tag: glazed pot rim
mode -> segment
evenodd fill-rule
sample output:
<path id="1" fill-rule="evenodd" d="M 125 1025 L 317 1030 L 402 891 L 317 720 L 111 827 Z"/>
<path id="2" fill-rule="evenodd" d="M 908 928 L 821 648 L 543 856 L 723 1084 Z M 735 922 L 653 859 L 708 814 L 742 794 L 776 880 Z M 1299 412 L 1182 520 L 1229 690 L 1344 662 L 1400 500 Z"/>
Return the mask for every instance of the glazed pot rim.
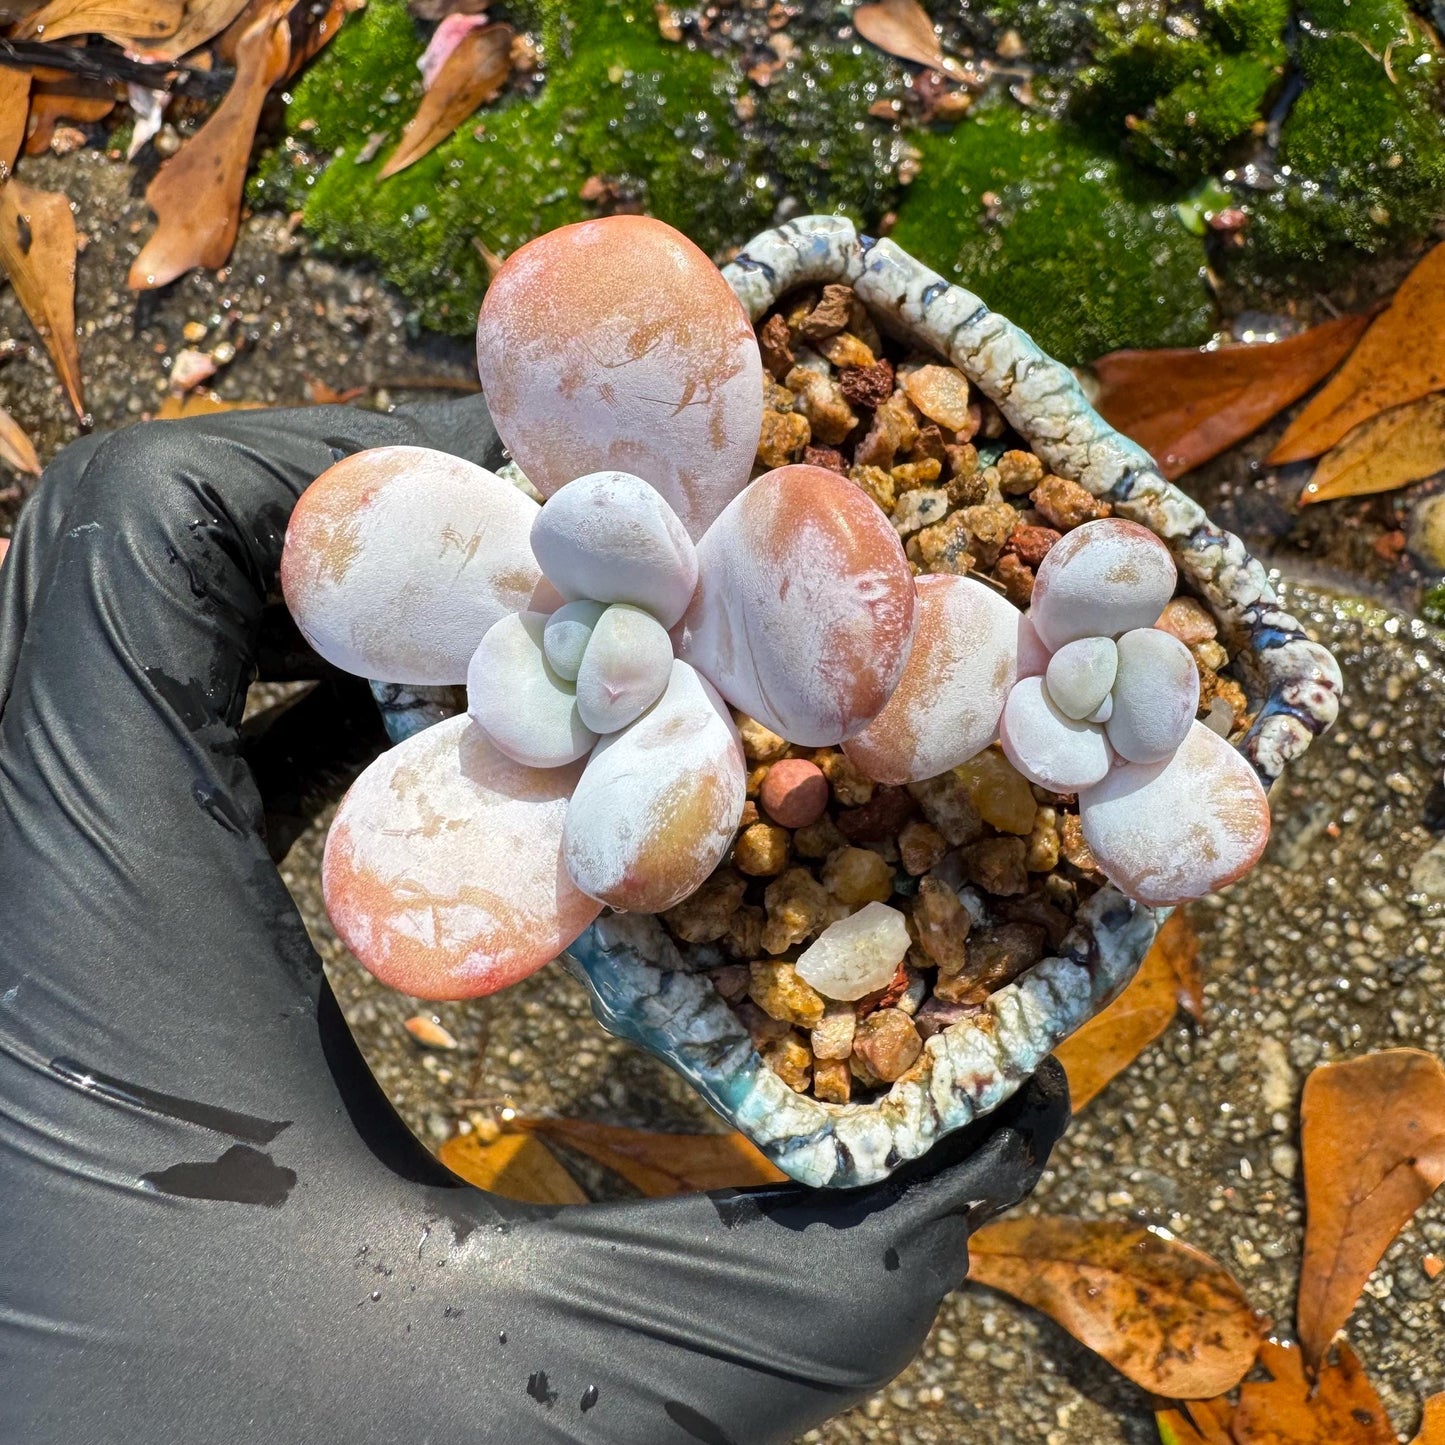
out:
<path id="1" fill-rule="evenodd" d="M 762 1061 L 743 1026 L 704 974 L 690 970 L 656 918 L 612 914 L 597 921 L 562 958 L 588 988 L 600 1023 L 661 1057 L 793 1179 L 818 1186 L 849 1187 L 879 1180 L 953 1131 L 998 1107 L 1061 1041 L 1113 999 L 1132 977 L 1168 911 L 1135 904 L 1108 884 L 1084 902 L 1058 951 L 991 996 L 977 1012 L 927 1039 L 919 1063 L 872 1103 L 833 1104 L 797 1094 Z M 1282 609 L 1267 572 L 1238 538 L 1211 523 L 1201 507 L 1162 476 L 1150 456 L 1098 417 L 1073 373 L 972 293 L 937 276 L 891 242 L 859 235 L 844 217 L 814 216 L 793 220 L 752 239 L 723 271 L 754 324 L 785 294 L 805 285 L 848 283 L 881 327 L 947 359 L 990 399 L 1051 470 L 1110 502 L 1116 514 L 1146 526 L 1169 546 L 1186 586 L 1207 606 L 1221 628 L 1257 716 L 1238 746 L 1266 787 L 1333 721 L 1338 709 L 1340 673 L 1329 651 L 1306 637 L 1295 619 Z"/>

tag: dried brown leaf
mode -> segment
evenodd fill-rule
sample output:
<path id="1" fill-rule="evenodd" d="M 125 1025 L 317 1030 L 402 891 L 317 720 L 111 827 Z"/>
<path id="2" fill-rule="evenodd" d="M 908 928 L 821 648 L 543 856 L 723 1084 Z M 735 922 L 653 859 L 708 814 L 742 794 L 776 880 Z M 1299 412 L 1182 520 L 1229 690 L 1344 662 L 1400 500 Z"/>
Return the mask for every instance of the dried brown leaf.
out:
<path id="1" fill-rule="evenodd" d="M 29 72 L 5 69 L 0 71 L 6 82 L 0 89 L 0 185 L 6 180 L 14 167 L 25 139 L 29 112 L 31 79 Z"/>
<path id="2" fill-rule="evenodd" d="M 1363 1286 L 1391 1241 L 1445 1178 L 1445 1064 L 1426 1052 L 1412 1049 L 1391 1049 L 1315 1069 L 1305 1083 L 1301 1107 L 1301 1145 L 1306 1204 L 1306 1226 L 1297 1311 L 1298 1332 L 1305 1362 L 1315 1366 L 1353 1309 Z"/>
<path id="3" fill-rule="evenodd" d="M 1174 1399 L 1209 1399 L 1230 1390 L 1251 1367 L 1262 1334 L 1262 1322 L 1229 1272 L 1207 1255 L 1166 1233 L 1123 1222 L 1093 1222 L 1062 1217 L 1004 1219 L 987 1225 L 969 1240 L 969 1280 L 1003 1290 L 1044 1313 L 1139 1386 Z"/>
<path id="4" fill-rule="evenodd" d="M 1156 1424 L 1162 1445 L 1235 1445 L 1229 1426 L 1234 1409 L 1225 1397 L 1211 1400 L 1182 1402 L 1178 1407 L 1156 1411 Z"/>
<path id="5" fill-rule="evenodd" d="M 523 1121 L 525 1127 L 577 1150 L 620 1175 L 649 1198 L 681 1193 L 782 1182 L 786 1177 L 738 1132 L 714 1135 L 671 1134 L 625 1128 L 580 1120 L 542 1118 Z"/>
<path id="6" fill-rule="evenodd" d="M 262 403 L 224 400 L 212 392 L 198 392 L 183 396 L 172 393 L 161 402 L 154 415 L 155 420 L 170 420 L 237 410 L 265 409 Z"/>
<path id="7" fill-rule="evenodd" d="M 366 393 L 367 387 L 359 386 L 338 390 L 320 378 L 308 377 L 307 381 L 310 402 L 317 405 L 344 404 Z"/>
<path id="8" fill-rule="evenodd" d="M 158 40 L 175 32 L 181 21 L 185 0 L 51 0 L 27 17 L 15 28 L 15 38 L 43 38 L 48 42 L 84 34 L 98 34 L 138 41 Z"/>
<path id="9" fill-rule="evenodd" d="M 1078 1112 L 1141 1053 L 1170 1023 L 1182 998 L 1197 998 L 1198 940 L 1184 913 L 1176 911 L 1166 922 L 1132 980 L 1111 1004 L 1059 1045 L 1054 1053 L 1067 1071 L 1073 1111 Z"/>
<path id="10" fill-rule="evenodd" d="M 1341 498 L 1389 491 L 1426 478 L 1445 468 L 1445 392 L 1437 392 L 1378 414 L 1361 423 L 1321 459 L 1299 499 L 1301 505 Z"/>
<path id="11" fill-rule="evenodd" d="M 4 408 L 0 408 L 0 463 L 18 472 L 35 476 L 40 476 L 41 467 L 35 448 L 28 435 Z"/>
<path id="12" fill-rule="evenodd" d="M 1330 373 L 1359 341 L 1370 321 L 1369 314 L 1343 316 L 1276 343 L 1231 346 L 1208 352 L 1194 348 L 1117 351 L 1093 363 L 1101 388 L 1095 406 L 1105 420 L 1147 449 L 1170 480 L 1196 467 L 1253 433 Z"/>
<path id="13" fill-rule="evenodd" d="M 1424 1401 L 1422 1418 L 1419 1432 L 1410 1445 L 1445 1445 L 1445 1391 L 1431 1396 Z"/>
<path id="14" fill-rule="evenodd" d="M 1437 245 L 1424 257 L 1398 289 L 1391 304 L 1375 319 L 1347 361 L 1291 424 L 1267 460 L 1272 464 L 1319 456 L 1342 440 L 1358 424 L 1376 414 L 1445 387 L 1445 245 Z"/>
<path id="15" fill-rule="evenodd" d="M 1324 1364 L 1313 1384 L 1305 1376 L 1302 1353 L 1296 1346 L 1269 1340 L 1260 1347 L 1259 1362 L 1272 1378 L 1243 1384 L 1231 1427 L 1237 1445 L 1394 1445 L 1395 1435 L 1383 1406 L 1354 1352 L 1342 1341 L 1333 1357 Z"/>
<path id="16" fill-rule="evenodd" d="M 24 154 L 30 156 L 41 154 L 49 148 L 58 124 L 63 121 L 90 123 L 105 118 L 115 107 L 116 101 L 111 89 L 103 83 L 72 77 L 55 80 L 42 79 L 37 76 L 32 81 L 28 126 Z"/>
<path id="17" fill-rule="evenodd" d="M 16 295 L 46 347 L 77 416 L 83 418 L 85 410 L 74 311 L 77 234 L 69 202 L 63 194 L 33 189 L 14 177 L 0 188 L 0 266 L 8 275 Z"/>
<path id="18" fill-rule="evenodd" d="M 247 4 L 247 0 L 187 0 L 178 26 L 173 33 L 158 41 L 140 48 L 146 58 L 159 61 L 180 59 L 218 35 L 235 21 Z"/>
<path id="19" fill-rule="evenodd" d="M 862 38 L 890 55 L 960 79 L 966 78 L 967 72 L 960 62 L 944 54 L 930 18 L 917 0 L 878 0 L 878 2 L 857 6 L 851 18 L 855 29 Z"/>
<path id="20" fill-rule="evenodd" d="M 526 1133 L 507 1133 L 486 1144 L 474 1134 L 454 1136 L 437 1151 L 441 1162 L 463 1179 L 481 1189 L 516 1201 L 543 1204 L 586 1204 L 589 1198 L 543 1142 Z"/>
<path id="21" fill-rule="evenodd" d="M 457 1040 L 441 1023 L 431 1016 L 418 1014 L 405 1020 L 404 1027 L 414 1040 L 423 1047 L 444 1050 L 453 1050 L 459 1047 Z"/>
<path id="22" fill-rule="evenodd" d="M 326 10 L 296 37 L 287 73 L 288 77 L 297 74 L 339 31 L 347 16 L 363 8 L 367 0 L 331 0 Z"/>
<path id="23" fill-rule="evenodd" d="M 146 200 L 157 217 L 157 227 L 130 268 L 127 285 L 138 291 L 162 286 L 195 267 L 220 268 L 228 258 L 236 236 L 246 170 L 265 94 L 286 72 L 291 50 L 286 19 L 291 0 L 274 0 L 248 26 L 238 45 L 235 77 L 230 91 L 203 127 L 164 164 L 146 191 Z"/>
<path id="24" fill-rule="evenodd" d="M 510 75 L 513 32 L 507 25 L 494 24 L 468 31 L 444 62 L 431 85 L 425 92 L 415 115 L 406 125 L 397 147 L 382 167 L 378 177 L 382 180 L 412 165 L 448 138 L 478 107 L 497 97 Z"/>

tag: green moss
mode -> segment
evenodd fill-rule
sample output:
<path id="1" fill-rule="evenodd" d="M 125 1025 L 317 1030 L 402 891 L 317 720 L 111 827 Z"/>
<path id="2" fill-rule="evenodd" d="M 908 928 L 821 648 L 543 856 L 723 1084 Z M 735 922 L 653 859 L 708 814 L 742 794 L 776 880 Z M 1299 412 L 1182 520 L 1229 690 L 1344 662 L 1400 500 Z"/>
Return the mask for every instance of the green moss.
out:
<path id="1" fill-rule="evenodd" d="M 295 92 L 289 119 L 294 138 L 262 167 L 255 199 L 288 204 L 303 192 L 306 223 L 326 248 L 375 257 L 384 275 L 415 302 L 421 324 L 455 333 L 470 331 L 486 281 L 477 244 L 504 255 L 542 231 L 591 214 L 578 195 L 589 176 L 604 176 L 650 211 L 712 250 L 763 225 L 772 208 L 768 188 L 747 172 L 730 116 L 737 81 L 726 66 L 703 54 L 661 42 L 651 8 L 603 0 L 541 18 L 543 33 L 550 37 L 548 81 L 536 97 L 516 97 L 478 115 L 422 161 L 382 182 L 376 174 L 417 100 L 414 62 L 421 44 L 400 0 L 374 0 L 307 74 Z M 353 159 L 374 130 L 388 137 L 372 161 L 358 165 Z M 300 139 L 308 150 L 334 157 L 320 174 L 301 163 Z"/>
<path id="2" fill-rule="evenodd" d="M 900 245 L 967 286 L 1027 330 L 1050 352 L 1072 364 L 1121 346 L 1188 345 L 1205 340 L 1212 330 L 1213 306 L 1203 280 L 1203 241 L 1187 232 L 1171 211 L 1175 194 L 1128 165 L 1078 127 L 995 104 L 952 131 L 924 138 L 922 168 L 900 210 L 893 237 Z M 990 191 L 998 200 L 993 208 L 982 198 Z"/>
<path id="3" fill-rule="evenodd" d="M 1265 266 L 1317 265 L 1340 258 L 1340 242 L 1366 253 L 1428 231 L 1445 208 L 1445 122 L 1438 103 L 1444 72 L 1440 58 L 1402 0 L 1308 0 L 1302 10 L 1297 55 L 1304 87 L 1282 127 L 1279 160 L 1291 173 L 1290 183 L 1258 205 L 1255 246 Z"/>
<path id="4" fill-rule="evenodd" d="M 1421 598 L 1420 615 L 1427 621 L 1437 625 L 1445 626 L 1445 583 L 1439 583 L 1427 590 Z"/>
<path id="5" fill-rule="evenodd" d="M 808 48 L 776 74 L 759 99 L 758 116 L 771 137 L 764 162 L 777 181 L 780 190 L 814 211 L 848 214 L 857 220 L 873 220 L 893 205 L 897 197 L 893 128 L 867 116 L 868 107 L 898 86 L 900 68 L 873 48 L 860 46 L 843 49 Z"/>

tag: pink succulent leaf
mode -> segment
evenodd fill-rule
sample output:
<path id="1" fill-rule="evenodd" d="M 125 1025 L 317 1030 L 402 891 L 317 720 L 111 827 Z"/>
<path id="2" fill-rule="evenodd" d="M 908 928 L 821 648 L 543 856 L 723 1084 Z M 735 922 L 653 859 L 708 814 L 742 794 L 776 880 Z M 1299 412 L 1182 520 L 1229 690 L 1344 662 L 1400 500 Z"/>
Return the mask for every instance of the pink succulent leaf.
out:
<path id="1" fill-rule="evenodd" d="M 1269 836 L 1270 816 L 1266 795 L 1250 765 L 1228 742 L 1198 722 L 1193 722 L 1180 748 L 1166 762 L 1116 765 L 1101 782 L 1079 793 L 1082 833 L 1102 871 L 1124 894 L 1149 907 L 1170 906 L 1203 896 L 1233 882 L 1251 868 L 1263 852 Z"/>
<path id="2" fill-rule="evenodd" d="M 588 472 L 619 470 L 641 477 L 660 492 L 696 540 L 747 482 L 761 431 L 763 396 L 761 360 L 754 334 L 740 303 L 716 267 L 691 241 L 659 221 L 639 216 L 616 216 L 561 227 L 523 246 L 510 256 L 487 289 L 476 334 L 479 372 L 495 426 L 522 470 L 546 497 Z"/>
<path id="3" fill-rule="evenodd" d="M 844 754 L 872 779 L 889 785 L 934 778 L 983 750 L 995 739 L 1006 699 L 1017 678 L 1020 630 L 1028 624 L 1016 608 L 988 587 L 973 579 L 941 574 L 916 579 L 915 631 L 909 660 L 886 706 L 861 733 L 843 743 Z"/>
<path id="4" fill-rule="evenodd" d="M 419 685 L 450 685 L 464 682 L 477 642 L 501 616 L 529 607 L 542 579 L 528 541 L 538 505 L 490 472 L 455 457 L 416 447 L 385 447 L 357 453 L 326 470 L 301 495 L 288 526 L 281 567 L 284 597 L 304 636 L 325 659 L 347 671 L 379 681 Z"/>
<path id="5" fill-rule="evenodd" d="M 467 33 L 490 23 L 485 13 L 469 15 L 455 14 L 445 16 L 438 25 L 417 65 L 421 73 L 424 90 L 430 90 L 438 74 Z"/>
<path id="6" fill-rule="evenodd" d="M 1018 677 L 1043 676 L 1049 664 L 1052 655 L 1039 636 L 1030 614 L 1025 614 L 1019 628 Z"/>
<path id="7" fill-rule="evenodd" d="M 597 622 L 581 662 L 576 682 L 577 707 L 585 724 L 599 735 L 613 734 L 635 721 L 664 694 L 672 675 L 674 659 L 670 635 L 650 612 L 620 602 L 608 607 Z"/>
<path id="8" fill-rule="evenodd" d="M 746 773 L 740 739 L 724 704 L 706 680 L 684 662 L 675 660 L 666 691 L 656 705 L 626 729 L 604 738 L 595 748 L 567 809 L 562 855 L 573 880 L 589 896 L 620 910 L 654 914 L 674 905 L 697 889 L 723 860 L 732 843 L 745 801 Z"/>
<path id="9" fill-rule="evenodd" d="M 544 642 L 547 615 L 527 610 L 502 617 L 485 633 L 470 662 L 467 681 L 469 715 L 484 729 L 495 746 L 516 763 L 535 768 L 559 768 L 588 754 L 598 737 L 581 719 L 575 686 L 557 675 L 545 659 Z"/>
<path id="10" fill-rule="evenodd" d="M 796 744 L 829 746 L 859 733 L 881 712 L 901 678 L 913 639 L 916 587 L 900 541 L 884 514 L 859 488 L 834 472 L 806 465 L 781 467 L 757 479 L 729 505 L 698 544 L 699 583 L 690 608 L 674 633 L 679 656 L 703 672 L 729 702 Z"/>
<path id="11" fill-rule="evenodd" d="M 1123 760 L 1134 763 L 1151 763 L 1166 760 L 1183 743 L 1198 710 L 1200 674 L 1186 645 L 1170 634 L 1153 628 L 1141 628 L 1125 633 L 1117 642 L 1118 671 L 1112 692 L 1113 708 L 1105 730 L 1111 745 Z"/>
<path id="12" fill-rule="evenodd" d="M 433 999 L 470 997 L 493 992 L 535 971 L 567 947 L 601 910 L 573 884 L 560 858 L 568 799 L 582 773 L 583 764 L 547 770 L 526 769 L 505 757 L 471 719 L 460 715 L 420 732 L 375 760 L 347 792 L 327 838 L 322 880 L 328 912 L 342 939 L 378 979 L 408 994 Z"/>
<path id="13" fill-rule="evenodd" d="M 1018 771 L 1036 785 L 1059 793 L 1071 793 L 1099 782 L 1108 772 L 1113 758 L 1101 727 L 1094 724 L 1069 718 L 1050 700 L 1043 678 L 1035 676 L 1021 680 L 1010 693 L 1003 711 L 1000 733 L 1003 752 Z"/>
<path id="14" fill-rule="evenodd" d="M 1068 718 L 1088 719 L 1109 699 L 1118 671 L 1118 648 L 1111 638 L 1104 637 L 1079 638 L 1062 646 L 1049 660 L 1045 675 L 1045 682 L 1050 699 Z"/>
<path id="15" fill-rule="evenodd" d="M 568 599 L 587 599 L 604 603 L 629 603 L 652 612 L 665 628 L 671 628 L 683 614 L 696 586 L 698 567 L 695 547 L 680 519 L 657 490 L 637 476 L 607 470 L 578 478 L 559 489 L 538 513 L 531 535 L 532 551 L 550 582 Z"/>
<path id="16" fill-rule="evenodd" d="M 1089 522 L 1069 532 L 1051 548 L 1037 570 L 1030 614 L 1040 638 L 1052 652 L 1075 639 L 1094 636 L 1115 637 L 1132 629 L 1151 626 L 1173 595 L 1178 572 L 1166 545 L 1144 526 L 1118 518 Z"/>

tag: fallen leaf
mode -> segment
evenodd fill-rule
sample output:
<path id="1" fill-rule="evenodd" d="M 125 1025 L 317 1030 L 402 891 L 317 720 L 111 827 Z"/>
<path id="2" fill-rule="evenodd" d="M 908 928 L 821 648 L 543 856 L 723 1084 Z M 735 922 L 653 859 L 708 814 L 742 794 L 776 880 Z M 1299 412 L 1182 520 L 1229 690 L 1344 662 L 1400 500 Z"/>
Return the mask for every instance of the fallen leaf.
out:
<path id="1" fill-rule="evenodd" d="M 0 88 L 0 184 L 4 183 L 13 169 L 25 139 L 29 112 L 31 78 L 28 72 L 8 70 L 3 71 L 8 84 Z"/>
<path id="2" fill-rule="evenodd" d="M 857 33 L 870 43 L 891 55 L 961 79 L 967 78 L 966 68 L 957 60 L 944 54 L 930 18 L 917 0 L 878 0 L 878 2 L 858 6 L 853 13 L 852 22 Z"/>
<path id="3" fill-rule="evenodd" d="M 586 1204 L 589 1198 L 543 1142 L 527 1133 L 506 1133 L 485 1144 L 473 1134 L 457 1135 L 443 1144 L 437 1154 L 443 1164 L 466 1181 L 489 1192 L 520 1202 L 543 1204 Z"/>
<path id="4" fill-rule="evenodd" d="M 337 390 L 321 379 L 308 376 L 307 381 L 310 401 L 315 405 L 344 404 L 366 393 L 368 387 L 360 386 Z"/>
<path id="5" fill-rule="evenodd" d="M 136 47 L 144 59 L 161 61 L 178 59 L 196 49 L 219 34 L 235 21 L 247 4 L 249 0 L 191 0 L 184 8 L 178 28 L 157 43 Z"/>
<path id="6" fill-rule="evenodd" d="M 1321 459 L 1299 499 L 1301 505 L 1353 496 L 1387 492 L 1426 478 L 1445 468 L 1445 393 L 1436 392 L 1378 414 L 1360 424 Z"/>
<path id="7" fill-rule="evenodd" d="M 1352 1349 L 1342 1340 L 1335 1354 L 1324 1364 L 1313 1384 L 1305 1376 L 1302 1352 L 1293 1345 L 1268 1340 L 1260 1346 L 1259 1362 L 1272 1378 L 1244 1383 L 1231 1425 L 1236 1445 L 1394 1445 L 1395 1435 L 1382 1404 Z"/>
<path id="8" fill-rule="evenodd" d="M 1178 1407 L 1156 1411 L 1156 1424 L 1162 1445 L 1235 1445 L 1229 1426 L 1234 1409 L 1225 1398 L 1183 1402 Z"/>
<path id="9" fill-rule="evenodd" d="M 467 31 L 444 61 L 429 88 L 424 93 L 416 114 L 407 122 L 397 148 L 383 166 L 378 176 L 382 180 L 412 165 L 448 138 L 478 107 L 499 95 L 510 73 L 513 32 L 507 25 L 494 24 Z"/>
<path id="10" fill-rule="evenodd" d="M 176 31 L 180 23 L 184 6 L 183 0 L 51 0 L 19 23 L 14 30 L 14 38 L 43 38 L 48 42 L 84 34 L 95 34 L 137 41 L 157 40 Z"/>
<path id="11" fill-rule="evenodd" d="M 220 268 L 229 256 L 237 232 L 244 179 L 262 105 L 271 85 L 285 74 L 291 52 L 286 19 L 291 0 L 275 0 L 258 14 L 239 42 L 234 81 L 224 100 L 204 125 L 176 154 L 166 161 L 146 191 L 146 200 L 157 217 L 156 229 L 130 267 L 128 286 L 139 291 L 163 286 L 194 267 Z"/>
<path id="12" fill-rule="evenodd" d="M 1149 451 L 1167 478 L 1174 478 L 1204 463 L 1249 435 L 1327 376 L 1344 358 L 1368 327 L 1370 315 L 1346 315 L 1279 342 L 1229 346 L 1206 352 L 1196 348 L 1116 351 L 1097 360 L 1093 368 L 1102 387 L 1094 405 L 1107 421 Z"/>
<path id="13" fill-rule="evenodd" d="M 16 295 L 46 347 L 78 418 L 85 414 L 74 307 L 77 236 L 69 202 L 62 193 L 36 190 L 13 178 L 0 188 L 0 266 L 8 275 Z"/>
<path id="14" fill-rule="evenodd" d="M 1307 1219 L 1297 1309 L 1298 1332 L 1304 1359 L 1314 1367 L 1355 1306 L 1364 1283 L 1395 1236 L 1445 1178 L 1445 1064 L 1426 1052 L 1402 1047 L 1316 1068 L 1305 1082 L 1301 1107 L 1301 1144 Z"/>
<path id="15" fill-rule="evenodd" d="M 296 74 L 326 45 L 335 37 L 348 15 L 364 8 L 366 0 L 330 0 L 330 4 L 319 18 L 304 26 L 299 36 L 293 33 L 292 55 L 287 71 L 288 77 Z"/>
<path id="16" fill-rule="evenodd" d="M 1263 1324 L 1228 1271 L 1207 1255 L 1164 1232 L 1118 1221 L 1096 1222 L 1060 1217 L 1003 1219 L 987 1225 L 971 1237 L 969 1280 L 1002 1290 L 1044 1313 L 1139 1386 L 1173 1399 L 1209 1399 L 1232 1389 L 1252 1366 Z"/>
<path id="17" fill-rule="evenodd" d="M 445 1050 L 454 1050 L 459 1046 L 456 1038 L 434 1018 L 426 1015 L 416 1015 L 404 1021 L 404 1026 L 413 1039 L 423 1047 Z"/>
<path id="18" fill-rule="evenodd" d="M 647 1197 L 662 1197 L 682 1193 L 783 1182 L 787 1178 L 738 1132 L 712 1135 L 671 1134 L 620 1127 L 580 1120 L 539 1118 L 520 1121 L 522 1126 L 576 1149 L 620 1175 Z"/>
<path id="19" fill-rule="evenodd" d="M 1198 987 L 1198 940 L 1184 913 L 1176 911 L 1165 923 L 1130 983 L 1112 1003 L 1064 1040 L 1054 1052 L 1068 1076 L 1073 1112 L 1078 1112 L 1141 1053 L 1170 1023 L 1182 998 L 1188 997 L 1192 1014 Z"/>
<path id="20" fill-rule="evenodd" d="M 32 79 L 29 116 L 24 154 L 28 156 L 38 155 L 49 149 L 58 124 L 63 121 L 94 122 L 104 118 L 115 108 L 116 100 L 109 87 L 103 83 L 79 77 L 67 77 L 57 80 Z"/>
<path id="21" fill-rule="evenodd" d="M 1419 1432 L 1410 1445 L 1445 1445 L 1445 1391 L 1431 1396 L 1424 1401 L 1422 1418 Z"/>
<path id="22" fill-rule="evenodd" d="M 1445 387 L 1445 245 L 1437 245 L 1423 258 L 1398 289 L 1390 305 L 1376 317 L 1345 364 L 1291 424 L 1267 460 L 1273 465 L 1322 455 L 1361 422 L 1381 412 Z"/>
<path id="23" fill-rule="evenodd" d="M 0 408 L 0 462 L 15 471 L 36 476 L 40 476 L 41 468 L 36 450 L 28 435 L 4 408 Z"/>
<path id="24" fill-rule="evenodd" d="M 416 65 L 422 76 L 423 90 L 432 88 L 445 63 L 466 35 L 472 31 L 484 27 L 489 23 L 484 14 L 455 13 L 446 17 L 438 24 Z"/>
<path id="25" fill-rule="evenodd" d="M 154 414 L 155 420 L 178 420 L 193 416 L 240 410 L 265 409 L 262 403 L 224 400 L 211 392 L 199 392 L 184 396 L 170 394 L 161 403 Z"/>

